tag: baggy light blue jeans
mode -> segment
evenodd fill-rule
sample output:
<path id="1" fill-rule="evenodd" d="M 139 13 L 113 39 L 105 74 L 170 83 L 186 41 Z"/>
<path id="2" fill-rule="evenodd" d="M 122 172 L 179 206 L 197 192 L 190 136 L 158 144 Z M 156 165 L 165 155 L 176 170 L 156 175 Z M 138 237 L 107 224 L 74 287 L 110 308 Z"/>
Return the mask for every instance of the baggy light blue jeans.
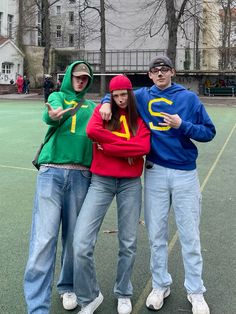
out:
<path id="1" fill-rule="evenodd" d="M 188 171 L 178 170 L 162 167 L 153 163 L 152 169 L 145 169 L 144 193 L 144 207 L 145 221 L 148 232 L 151 251 L 151 258 L 150 265 L 152 276 L 152 284 L 153 288 L 163 288 L 171 285 L 172 281 L 171 275 L 168 272 L 168 221 L 170 206 L 172 205 L 174 212 L 177 227 L 182 250 L 183 264 L 184 262 L 185 278 L 184 285 L 188 293 L 202 293 L 206 291 L 202 279 L 202 268 L 203 264 L 201 252 L 200 241 L 199 227 L 201 207 L 201 195 L 198 177 L 197 170 Z"/>
<path id="2" fill-rule="evenodd" d="M 77 217 L 81 208 L 89 187 L 91 179 L 91 173 L 87 170 L 68 170 L 59 168 L 47 167 L 41 166 L 38 174 L 32 220 L 32 225 L 29 252 L 29 256 L 25 272 L 24 281 L 24 287 L 25 299 L 27 304 L 28 314 L 48 314 L 50 310 L 51 294 L 55 265 L 57 244 L 60 225 L 62 225 L 62 243 L 61 272 L 57 287 L 59 294 L 69 291 L 73 291 L 73 250 L 72 246 L 74 229 Z"/>
<path id="3" fill-rule="evenodd" d="M 117 178 L 94 175 L 93 173 L 90 187 L 76 223 L 73 246 L 74 250 L 74 290 L 78 299 L 78 303 L 83 307 L 92 301 L 98 296 L 100 289 L 97 281 L 93 254 L 99 231 L 106 213 L 114 197 L 116 196 L 118 224 L 118 233 L 119 247 L 117 271 L 116 282 L 114 288 L 114 294 L 118 297 L 132 297 L 133 289 L 130 279 L 136 254 L 137 231 L 138 227 L 141 207 L 141 198 L 142 190 L 140 178 Z"/>

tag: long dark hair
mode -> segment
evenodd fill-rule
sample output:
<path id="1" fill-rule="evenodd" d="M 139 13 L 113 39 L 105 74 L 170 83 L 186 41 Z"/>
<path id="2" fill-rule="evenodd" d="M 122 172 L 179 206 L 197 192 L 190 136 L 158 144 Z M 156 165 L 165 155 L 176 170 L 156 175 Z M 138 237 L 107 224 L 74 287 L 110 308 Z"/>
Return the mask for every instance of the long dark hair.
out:
<path id="1" fill-rule="evenodd" d="M 138 113 L 136 107 L 136 103 L 134 94 L 132 90 L 127 90 L 128 94 L 128 100 L 127 102 L 128 104 L 126 108 L 128 115 L 128 125 L 132 135 L 136 135 L 137 130 L 138 126 Z M 114 100 L 111 92 L 111 107 L 112 115 L 111 120 L 107 121 L 106 128 L 112 131 L 116 131 L 120 129 L 120 121 L 119 108 L 115 101 Z"/>

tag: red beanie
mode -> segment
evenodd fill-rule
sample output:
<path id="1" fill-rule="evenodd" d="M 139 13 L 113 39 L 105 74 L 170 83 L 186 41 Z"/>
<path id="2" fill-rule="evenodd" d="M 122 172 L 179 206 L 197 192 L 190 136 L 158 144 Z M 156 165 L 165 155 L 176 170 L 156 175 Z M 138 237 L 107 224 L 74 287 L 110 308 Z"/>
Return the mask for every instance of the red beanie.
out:
<path id="1" fill-rule="evenodd" d="M 122 75 L 118 75 L 114 77 L 110 80 L 109 87 L 110 92 L 114 91 L 115 90 L 132 90 L 132 84 L 131 82 L 126 76 Z"/>

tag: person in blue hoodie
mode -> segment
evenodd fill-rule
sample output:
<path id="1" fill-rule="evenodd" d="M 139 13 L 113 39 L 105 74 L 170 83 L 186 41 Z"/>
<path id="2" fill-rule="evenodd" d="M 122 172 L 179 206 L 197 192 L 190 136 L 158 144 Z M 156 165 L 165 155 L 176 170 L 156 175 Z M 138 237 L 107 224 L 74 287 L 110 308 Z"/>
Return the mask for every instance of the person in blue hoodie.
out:
<path id="1" fill-rule="evenodd" d="M 172 77 L 176 74 L 171 60 L 166 56 L 157 56 L 150 62 L 148 75 L 154 84 L 151 88 L 144 87 L 135 91 L 138 112 L 151 131 L 151 151 L 146 157 L 144 180 L 144 208 L 145 222 L 147 227 L 151 252 L 150 268 L 152 275 L 152 290 L 146 301 L 147 308 L 158 311 L 163 305 L 164 299 L 170 295 L 170 287 L 172 283 L 172 278 L 168 271 L 168 220 L 171 205 L 174 212 L 180 240 L 185 273 L 184 285 L 187 292 L 187 298 L 192 305 L 192 314 L 209 314 L 210 310 L 202 294 L 206 291 L 202 278 L 202 270 L 203 262 L 201 250 L 199 226 L 201 209 L 201 193 L 196 164 L 198 151 L 194 141 L 203 142 L 211 141 L 216 133 L 214 125 L 197 95 L 178 84 L 172 82 Z M 100 110 L 101 116 L 107 121 L 110 117 L 109 94 L 102 99 L 103 106 Z"/>

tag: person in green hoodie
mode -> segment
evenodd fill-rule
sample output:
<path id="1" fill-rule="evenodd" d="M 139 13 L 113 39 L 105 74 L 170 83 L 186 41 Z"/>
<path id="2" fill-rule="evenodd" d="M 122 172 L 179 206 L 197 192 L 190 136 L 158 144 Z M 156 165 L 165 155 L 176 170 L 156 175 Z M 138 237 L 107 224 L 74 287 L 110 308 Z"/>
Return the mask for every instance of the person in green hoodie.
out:
<path id="1" fill-rule="evenodd" d="M 93 73 L 89 64 L 83 61 L 73 62 L 67 69 L 60 90 L 50 95 L 43 114 L 43 120 L 49 126 L 48 133 L 54 128 L 53 134 L 43 148 L 39 157 L 40 168 L 38 173 L 32 219 L 32 226 L 28 260 L 24 277 L 24 291 L 28 314 L 38 313 L 43 314 L 48 314 L 50 309 L 52 286 L 55 266 L 57 242 L 59 233 L 60 225 L 62 226 L 62 242 L 61 271 L 57 287 L 63 303 L 63 307 L 67 310 L 72 310 L 77 306 L 77 302 L 73 287 L 73 258 L 72 243 L 75 224 L 90 184 L 91 174 L 89 170 L 92 158 L 92 143 L 86 134 L 86 126 L 97 104 L 84 98 L 93 81 Z"/>

